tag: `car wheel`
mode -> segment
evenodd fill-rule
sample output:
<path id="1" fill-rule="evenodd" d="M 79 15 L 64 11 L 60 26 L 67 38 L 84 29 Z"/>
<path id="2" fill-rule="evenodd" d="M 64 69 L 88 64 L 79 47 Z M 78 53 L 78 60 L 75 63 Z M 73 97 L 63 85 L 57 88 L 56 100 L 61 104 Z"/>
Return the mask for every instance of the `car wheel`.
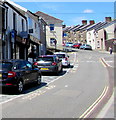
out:
<path id="1" fill-rule="evenodd" d="M 70 62 L 68 65 L 69 69 L 70 67 Z"/>
<path id="2" fill-rule="evenodd" d="M 39 74 L 37 78 L 37 85 L 40 85 L 41 83 L 41 75 Z"/>
<path id="3" fill-rule="evenodd" d="M 64 71 L 63 70 L 63 67 L 62 66 L 60 72 Z"/>
<path id="4" fill-rule="evenodd" d="M 23 83 L 20 79 L 19 82 L 17 84 L 17 91 L 18 93 L 22 93 L 23 91 L 24 85 L 23 87 Z"/>

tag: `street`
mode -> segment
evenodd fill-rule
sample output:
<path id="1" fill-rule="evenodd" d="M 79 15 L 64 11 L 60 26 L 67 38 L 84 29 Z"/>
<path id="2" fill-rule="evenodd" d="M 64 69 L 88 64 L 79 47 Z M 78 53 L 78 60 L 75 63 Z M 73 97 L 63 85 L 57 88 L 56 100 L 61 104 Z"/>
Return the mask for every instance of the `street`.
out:
<path id="1" fill-rule="evenodd" d="M 26 88 L 23 94 L 18 95 L 9 93 L 4 93 L 0 95 L 0 103 L 2 106 L 2 117 L 5 118 L 83 118 L 89 116 L 90 112 L 94 111 L 93 107 L 95 107 L 102 101 L 102 97 L 107 93 L 108 87 L 109 75 L 106 67 L 102 63 L 100 58 L 103 58 L 109 56 L 107 53 L 103 53 L 95 51 L 83 50 L 78 50 L 75 52 L 69 52 L 70 60 L 71 64 L 70 68 L 63 68 L 63 72 L 58 75 L 51 75 L 53 74 L 48 75 L 44 74 L 42 77 L 42 82 L 41 86 L 37 86 L 29 87 Z"/>

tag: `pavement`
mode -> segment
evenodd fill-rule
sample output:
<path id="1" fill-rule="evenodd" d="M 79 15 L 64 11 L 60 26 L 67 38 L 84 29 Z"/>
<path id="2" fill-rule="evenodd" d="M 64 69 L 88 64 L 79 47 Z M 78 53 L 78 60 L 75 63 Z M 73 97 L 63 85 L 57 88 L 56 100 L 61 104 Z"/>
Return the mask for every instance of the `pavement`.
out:
<path id="1" fill-rule="evenodd" d="M 116 114 L 114 112 L 114 106 L 116 106 L 116 92 L 115 94 L 116 86 L 116 82 L 113 82 L 113 87 L 111 88 L 112 90 L 110 99 L 108 101 L 99 113 L 96 118 L 110 118 L 111 120 L 115 120 L 116 118 Z M 102 58 L 102 62 L 104 63 L 106 67 L 108 67 L 109 70 L 113 71 L 114 75 L 113 73 L 112 80 L 114 81 L 115 80 L 114 73 L 115 75 L 114 71 L 116 67 L 116 64 L 114 62 L 116 58 L 116 53 L 110 54 L 108 53 L 110 52 L 104 51 L 109 54 L 107 55 L 109 56 Z"/>

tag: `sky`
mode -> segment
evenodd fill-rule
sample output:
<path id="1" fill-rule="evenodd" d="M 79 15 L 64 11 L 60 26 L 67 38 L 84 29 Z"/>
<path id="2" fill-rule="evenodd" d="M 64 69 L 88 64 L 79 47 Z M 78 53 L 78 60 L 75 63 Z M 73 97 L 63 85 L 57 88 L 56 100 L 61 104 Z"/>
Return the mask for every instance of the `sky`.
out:
<path id="1" fill-rule="evenodd" d="M 34 13 L 38 11 L 40 11 L 52 16 L 61 20 L 63 20 L 63 24 L 65 24 L 67 26 L 71 26 L 75 25 L 82 24 L 81 20 L 87 20 L 89 24 L 89 20 L 94 20 L 96 24 L 98 22 L 103 22 L 105 21 L 105 17 L 112 17 L 114 20 L 114 2 L 18 2 L 14 1 L 14 2 L 23 7 L 29 10 Z"/>

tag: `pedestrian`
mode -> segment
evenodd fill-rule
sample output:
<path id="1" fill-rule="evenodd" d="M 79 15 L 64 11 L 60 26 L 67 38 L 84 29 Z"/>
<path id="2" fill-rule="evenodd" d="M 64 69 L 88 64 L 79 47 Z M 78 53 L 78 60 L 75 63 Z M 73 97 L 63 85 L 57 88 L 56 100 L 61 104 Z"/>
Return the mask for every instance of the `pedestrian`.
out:
<path id="1" fill-rule="evenodd" d="M 109 47 L 110 54 L 112 54 L 112 47 Z"/>

